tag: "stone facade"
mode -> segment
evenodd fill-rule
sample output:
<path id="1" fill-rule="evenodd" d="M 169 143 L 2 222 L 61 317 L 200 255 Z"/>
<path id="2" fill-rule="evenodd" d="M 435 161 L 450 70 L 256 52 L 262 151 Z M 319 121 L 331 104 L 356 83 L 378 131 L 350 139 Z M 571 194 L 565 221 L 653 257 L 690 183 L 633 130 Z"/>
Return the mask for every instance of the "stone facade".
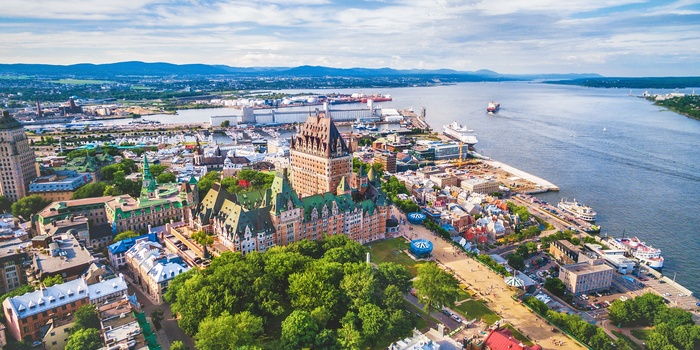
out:
<path id="1" fill-rule="evenodd" d="M 9 111 L 3 111 L 0 120 L 0 195 L 6 196 L 11 202 L 15 202 L 20 199 L 28 195 L 28 189 L 29 185 L 37 176 L 37 170 L 34 151 L 30 147 L 22 124 L 9 115 Z"/>
<path id="2" fill-rule="evenodd" d="M 343 176 L 349 178 L 352 173 L 352 156 L 348 148 L 335 125 L 322 113 L 309 117 L 296 136 L 292 138 L 290 153 L 292 177 L 292 184 L 298 195 L 303 197 L 335 191 Z"/>
<path id="3" fill-rule="evenodd" d="M 217 236 L 220 242 L 231 250 L 245 254 L 254 251 L 265 251 L 274 245 L 282 246 L 305 239 L 320 240 L 324 234 L 343 234 L 356 241 L 363 243 L 385 238 L 386 223 L 389 218 L 389 202 L 381 189 L 378 177 L 372 168 L 367 174 L 362 167 L 357 174 L 352 174 L 352 158 L 333 123 L 322 115 L 311 116 L 293 142 L 291 157 L 291 182 L 286 170 L 277 172 L 271 188 L 264 191 L 252 191 L 236 194 L 230 194 L 216 183 L 201 201 L 188 225 L 194 230 L 203 230 Z"/>

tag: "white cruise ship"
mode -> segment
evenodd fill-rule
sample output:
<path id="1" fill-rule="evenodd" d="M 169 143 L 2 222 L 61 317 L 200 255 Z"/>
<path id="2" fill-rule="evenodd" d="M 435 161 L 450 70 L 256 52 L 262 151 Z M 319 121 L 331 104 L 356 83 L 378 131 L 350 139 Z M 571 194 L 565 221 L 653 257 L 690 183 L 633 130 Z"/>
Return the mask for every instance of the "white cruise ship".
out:
<path id="1" fill-rule="evenodd" d="M 661 254 L 661 250 L 653 247 L 641 241 L 636 236 L 631 238 L 619 238 L 608 240 L 608 243 L 616 248 L 627 251 L 632 256 L 640 260 L 643 264 L 655 269 L 661 269 L 664 265 L 664 259 Z"/>
<path id="2" fill-rule="evenodd" d="M 475 145 L 478 141 L 475 134 L 473 130 L 469 129 L 465 126 L 460 125 L 456 122 L 444 126 L 444 134 L 460 142 L 462 142 L 470 146 Z"/>
<path id="3" fill-rule="evenodd" d="M 591 207 L 578 203 L 574 198 L 574 202 L 570 202 L 563 198 L 558 205 L 559 208 L 568 213 L 571 214 L 580 219 L 591 222 L 595 221 L 596 217 L 596 213 Z"/>

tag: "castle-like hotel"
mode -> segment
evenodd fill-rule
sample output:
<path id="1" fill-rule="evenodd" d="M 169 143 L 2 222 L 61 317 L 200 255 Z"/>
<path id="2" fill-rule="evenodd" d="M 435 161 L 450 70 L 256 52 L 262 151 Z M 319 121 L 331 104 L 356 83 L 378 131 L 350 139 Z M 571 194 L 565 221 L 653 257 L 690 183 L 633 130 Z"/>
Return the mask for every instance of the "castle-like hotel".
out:
<path id="1" fill-rule="evenodd" d="M 361 166 L 357 173 L 352 174 L 352 155 L 333 122 L 322 113 L 310 117 L 290 143 L 291 171 L 278 171 L 270 189 L 230 195 L 216 183 L 199 203 L 189 222 L 189 228 L 215 234 L 225 246 L 234 251 L 245 253 L 253 251 L 264 251 L 274 245 L 284 245 L 304 239 L 315 240 L 323 238 L 323 234 L 343 234 L 356 241 L 363 243 L 384 238 L 386 231 L 386 223 L 389 216 L 389 205 L 386 195 L 382 192 L 377 174 L 371 169 L 367 174 Z"/>
<path id="2" fill-rule="evenodd" d="M 60 224 L 69 224 L 78 216 L 85 217 L 92 232 L 103 226 L 108 226 L 100 231 L 111 231 L 112 235 L 128 230 L 145 231 L 151 226 L 164 225 L 173 221 L 182 221 L 193 231 L 203 230 L 218 237 L 221 242 L 231 250 L 240 252 L 263 251 L 274 245 L 284 245 L 304 239 L 316 240 L 323 238 L 323 234 L 344 234 L 352 239 L 362 243 L 384 238 L 389 214 L 389 202 L 380 187 L 379 178 L 373 169 L 366 173 L 362 166 L 356 174 L 352 174 L 352 155 L 332 120 L 321 113 L 309 117 L 291 143 L 291 171 L 278 171 L 271 188 L 234 194 L 229 193 L 216 183 L 200 201 L 196 180 L 192 177 L 189 182 L 158 184 L 150 171 L 148 161 L 144 156 L 142 190 L 138 199 L 125 195 L 52 202 L 33 218 L 39 233 L 43 234 Z"/>

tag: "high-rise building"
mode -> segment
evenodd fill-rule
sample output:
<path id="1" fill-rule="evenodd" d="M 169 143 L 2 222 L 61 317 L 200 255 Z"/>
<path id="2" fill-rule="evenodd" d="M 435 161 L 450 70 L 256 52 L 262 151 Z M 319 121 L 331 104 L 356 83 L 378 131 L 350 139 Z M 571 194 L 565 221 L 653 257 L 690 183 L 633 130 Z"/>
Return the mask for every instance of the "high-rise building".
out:
<path id="1" fill-rule="evenodd" d="M 8 111 L 3 111 L 0 121 L 0 195 L 6 196 L 10 201 L 14 202 L 27 195 L 29 185 L 37 176 L 37 169 L 35 163 L 36 158 L 34 152 L 30 147 L 27 138 L 25 134 L 23 125 L 10 115 Z"/>
<path id="2" fill-rule="evenodd" d="M 352 174 L 352 155 L 337 128 L 323 112 L 318 113 L 309 117 L 296 136 L 292 138 L 290 146 L 290 164 L 292 176 L 292 185 L 299 197 L 303 197 L 330 192 L 335 192 L 343 177 L 349 179 Z"/>

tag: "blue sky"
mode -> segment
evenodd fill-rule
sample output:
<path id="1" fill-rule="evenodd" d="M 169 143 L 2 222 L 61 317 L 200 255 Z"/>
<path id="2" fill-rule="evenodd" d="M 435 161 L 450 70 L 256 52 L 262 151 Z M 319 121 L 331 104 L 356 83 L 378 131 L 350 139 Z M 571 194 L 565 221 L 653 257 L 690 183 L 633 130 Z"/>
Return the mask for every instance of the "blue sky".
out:
<path id="1" fill-rule="evenodd" d="M 236 1 L 202 0 L 65 0 L 3 0 L 0 6 L 0 33 L 4 47 L 0 55 L 0 63 L 48 63 L 52 64 L 103 63 L 136 60 L 151 62 L 222 64 L 240 67 L 318 65 L 337 67 L 376 67 L 473 70 L 487 69 L 510 74 L 546 73 L 597 73 L 609 76 L 700 76 L 700 1 L 576 0 L 289 0 Z"/>

